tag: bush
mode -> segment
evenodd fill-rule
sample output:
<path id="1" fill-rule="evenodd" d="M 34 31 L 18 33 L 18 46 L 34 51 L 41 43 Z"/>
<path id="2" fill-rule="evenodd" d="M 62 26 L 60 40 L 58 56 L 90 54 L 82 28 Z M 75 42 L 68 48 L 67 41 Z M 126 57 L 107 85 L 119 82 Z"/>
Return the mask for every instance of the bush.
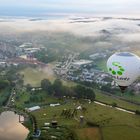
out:
<path id="1" fill-rule="evenodd" d="M 117 103 L 114 102 L 110 105 L 113 107 L 117 107 Z"/>
<path id="2" fill-rule="evenodd" d="M 140 115 L 140 111 L 138 110 L 137 110 L 134 112 L 138 115 Z"/>
<path id="3" fill-rule="evenodd" d="M 99 127 L 99 124 L 89 121 L 87 121 L 87 125 L 90 127 Z"/>

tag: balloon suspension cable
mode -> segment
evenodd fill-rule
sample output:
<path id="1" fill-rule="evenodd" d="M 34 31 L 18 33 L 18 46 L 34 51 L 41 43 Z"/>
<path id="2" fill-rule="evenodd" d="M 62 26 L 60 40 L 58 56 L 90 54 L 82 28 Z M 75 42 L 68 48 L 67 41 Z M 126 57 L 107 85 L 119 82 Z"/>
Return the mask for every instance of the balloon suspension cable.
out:
<path id="1" fill-rule="evenodd" d="M 124 93 L 127 87 L 128 86 L 119 86 L 121 90 L 122 93 Z"/>

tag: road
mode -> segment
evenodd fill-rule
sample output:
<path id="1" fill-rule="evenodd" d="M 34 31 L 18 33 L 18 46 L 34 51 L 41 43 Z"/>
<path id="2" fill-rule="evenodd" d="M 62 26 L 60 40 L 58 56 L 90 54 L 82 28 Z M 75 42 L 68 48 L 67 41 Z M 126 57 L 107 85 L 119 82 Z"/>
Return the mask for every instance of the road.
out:
<path id="1" fill-rule="evenodd" d="M 66 74 L 68 71 L 72 63 L 78 55 L 79 54 L 75 53 L 71 56 L 70 55 L 70 59 L 68 56 L 68 61 L 67 59 L 66 63 L 63 68 L 61 67 L 62 68 L 57 68 L 56 67 L 57 71 L 59 71 L 63 70 L 63 74 L 64 72 Z"/>
<path id="2" fill-rule="evenodd" d="M 66 67 L 65 68 L 67 72 L 70 67 L 74 59 L 76 58 L 77 54 L 75 53 L 70 59 Z"/>
<path id="3" fill-rule="evenodd" d="M 14 97 L 16 93 L 14 92 L 16 91 L 12 91 L 10 96 L 8 100 L 6 105 L 4 106 L 6 107 L 10 107 L 14 102 Z"/>

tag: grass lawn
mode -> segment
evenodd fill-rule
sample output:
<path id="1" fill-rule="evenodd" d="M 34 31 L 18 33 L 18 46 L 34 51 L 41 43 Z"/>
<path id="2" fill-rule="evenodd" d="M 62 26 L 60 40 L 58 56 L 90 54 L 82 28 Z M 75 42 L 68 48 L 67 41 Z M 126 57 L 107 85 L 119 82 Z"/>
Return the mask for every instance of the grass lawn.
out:
<path id="1" fill-rule="evenodd" d="M 139 140 L 140 136 L 139 129 L 136 129 L 132 127 L 128 126 L 116 126 L 112 127 L 106 127 L 102 128 L 102 132 L 104 136 L 104 140 L 112 140 L 113 137 L 113 140 Z"/>
<path id="2" fill-rule="evenodd" d="M 124 112 L 119 111 L 113 108 L 105 107 L 97 105 L 96 106 L 93 102 L 92 104 L 88 105 L 88 112 L 86 113 L 85 118 L 91 121 L 99 122 L 97 123 L 100 124 L 103 135 L 103 138 L 106 140 L 139 140 L 140 135 L 139 130 L 140 132 L 140 116 L 134 115 L 129 114 Z"/>
<path id="3" fill-rule="evenodd" d="M 80 115 L 83 115 L 85 119 L 83 120 L 90 121 L 96 123 L 100 125 L 102 134 L 104 139 L 107 140 L 139 140 L 140 134 L 140 116 L 131 114 L 117 110 L 113 108 L 106 107 L 98 105 L 94 103 L 89 104 L 85 102 L 85 103 L 82 105 L 88 109 L 85 113 L 81 111 L 78 111 L 78 113 L 76 117 L 78 120 Z M 69 102 L 68 102 L 64 105 L 63 105 L 56 107 L 50 107 L 48 106 L 41 109 L 32 113 L 36 116 L 39 127 L 42 127 L 45 122 L 51 122 L 51 120 L 55 118 L 58 121 L 59 125 L 64 125 L 69 127 L 73 129 L 76 133 L 79 139 L 80 140 L 93 140 L 93 139 L 97 140 L 101 140 L 101 137 L 99 129 L 94 127 L 88 127 L 85 123 L 82 127 L 79 122 L 73 118 L 71 119 L 64 118 L 64 117 L 60 115 L 63 109 L 73 109 L 80 104 L 75 102 L 77 101 L 71 100 L 69 98 Z"/>
<path id="4" fill-rule="evenodd" d="M 34 115 L 36 116 L 39 126 L 43 126 L 44 122 L 51 122 L 49 121 L 53 120 L 55 114 L 56 116 L 55 118 L 59 123 L 61 125 L 75 126 L 76 122 L 77 124 L 76 120 L 72 119 L 63 119 L 65 118 L 61 117 L 61 114 L 62 110 L 66 108 L 66 109 L 70 109 L 74 108 L 74 105 L 72 103 L 71 101 L 71 103 L 67 103 L 67 104 L 56 107 L 51 107 L 49 106 L 45 107 L 42 109 L 38 111 L 33 112 Z M 44 115 L 45 114 L 47 115 Z"/>
<path id="5" fill-rule="evenodd" d="M 139 102 L 140 104 L 140 95 L 139 94 L 135 94 L 133 95 L 130 93 L 128 93 L 127 88 L 124 94 L 121 93 L 121 91 L 118 91 L 114 94 L 117 96 L 121 96 L 126 99 L 131 100 L 129 101 Z M 123 95 L 124 96 L 122 96 L 122 95 Z"/>
<path id="6" fill-rule="evenodd" d="M 102 70 L 106 71 L 105 72 L 109 71 L 107 69 L 106 62 L 107 64 L 107 59 L 105 58 L 106 59 L 101 59 L 96 61 L 97 67 Z"/>
<path id="7" fill-rule="evenodd" d="M 30 96 L 28 93 L 23 93 L 25 94 L 21 93 L 18 93 L 16 96 L 17 98 L 15 103 L 16 105 L 21 107 L 25 107 L 25 102 L 29 100 Z"/>
<path id="8" fill-rule="evenodd" d="M 125 98 L 132 101 L 140 102 L 140 95 L 139 94 L 137 95 L 131 96 L 127 94 L 123 96 L 125 97 Z"/>
<path id="9" fill-rule="evenodd" d="M 113 97 L 109 97 L 108 95 L 103 94 L 103 92 L 98 90 L 95 90 L 96 95 L 96 99 L 103 102 L 111 104 L 115 102 L 115 104 L 116 102 L 118 106 L 123 107 L 127 109 L 134 110 L 135 111 L 136 110 L 140 110 L 140 106 L 138 105 L 136 105 L 126 102 L 127 101 L 123 101 L 114 97 L 113 99 Z"/>

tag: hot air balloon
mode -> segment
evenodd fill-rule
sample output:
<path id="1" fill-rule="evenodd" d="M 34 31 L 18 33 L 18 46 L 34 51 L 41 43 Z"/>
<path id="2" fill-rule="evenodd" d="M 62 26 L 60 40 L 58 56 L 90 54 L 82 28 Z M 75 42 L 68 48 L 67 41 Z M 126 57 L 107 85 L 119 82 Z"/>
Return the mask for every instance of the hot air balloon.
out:
<path id="1" fill-rule="evenodd" d="M 107 63 L 107 67 L 109 72 L 112 76 L 113 78 L 119 86 L 120 87 L 122 92 L 124 92 L 126 88 L 134 82 L 140 75 L 140 58 L 134 54 L 127 52 L 119 52 L 121 53 L 116 53 L 111 56 L 108 60 Z"/>

